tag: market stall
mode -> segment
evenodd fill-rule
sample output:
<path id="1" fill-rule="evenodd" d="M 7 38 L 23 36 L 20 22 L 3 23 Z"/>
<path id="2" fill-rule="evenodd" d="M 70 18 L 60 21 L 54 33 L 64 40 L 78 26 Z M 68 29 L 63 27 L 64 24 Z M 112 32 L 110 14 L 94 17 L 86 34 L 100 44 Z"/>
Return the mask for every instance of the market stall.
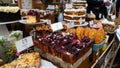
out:
<path id="1" fill-rule="evenodd" d="M 86 1 L 78 1 L 80 0 L 71 1 L 55 0 L 45 1 L 47 0 L 42 1 L 34 0 L 36 1 L 30 0 L 18 0 L 18 6 L 16 7 L 12 6 L 0 6 L 0 27 L 3 27 L 2 24 L 11 24 L 15 22 L 16 23 L 23 24 L 19 27 L 21 27 L 20 31 L 13 31 L 6 36 L 3 29 L 4 28 L 0 28 L 0 47 L 2 51 L 0 51 L 0 63 L 0 68 L 19 68 L 21 67 L 26 68 L 24 67 L 31 68 L 33 67 L 38 68 L 68 68 L 104 68 L 109 67 L 111 68 L 114 60 L 116 56 L 118 50 L 120 46 L 119 41 L 119 33 L 120 29 L 117 22 L 114 20 L 116 19 L 115 15 L 111 13 L 108 17 L 108 18 L 103 17 L 99 15 L 100 19 L 98 20 L 96 19 L 96 15 L 92 11 L 89 13 L 87 13 L 87 6 L 88 6 Z M 7 57 L 2 57 L 5 55 Z M 12 9 L 7 9 L 10 8 Z M 12 18 L 7 18 L 10 17 Z"/>

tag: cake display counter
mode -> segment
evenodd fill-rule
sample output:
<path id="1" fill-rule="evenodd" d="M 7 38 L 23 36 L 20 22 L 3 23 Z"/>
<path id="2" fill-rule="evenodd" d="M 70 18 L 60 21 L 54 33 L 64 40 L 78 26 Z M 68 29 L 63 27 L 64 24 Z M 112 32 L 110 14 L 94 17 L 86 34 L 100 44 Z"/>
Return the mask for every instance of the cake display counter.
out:
<path id="1" fill-rule="evenodd" d="M 78 68 L 80 64 L 84 61 L 85 61 L 86 57 L 87 59 L 92 52 L 92 49 L 90 49 L 84 54 L 86 55 L 84 55 L 80 58 L 74 63 L 73 64 L 69 63 L 66 62 L 59 58 L 59 57 L 51 55 L 52 54 L 47 53 L 45 54 L 37 48 L 36 47 L 36 51 L 39 51 L 42 57 L 43 57 L 51 62 L 56 65 L 60 68 L 62 67 L 63 68 Z"/>
<path id="2" fill-rule="evenodd" d="M 26 43 L 26 36 L 31 36 L 32 41 L 27 40 L 27 41 L 32 42 L 32 47 L 27 48 L 23 51 L 19 53 L 18 53 L 13 49 L 16 56 L 17 57 L 11 57 L 9 53 L 10 58 L 6 58 L 11 60 L 9 63 L 9 61 L 5 63 L 1 63 L 2 62 L 5 62 L 2 57 L 3 54 L 7 54 L 5 52 L 1 52 L 5 49 L 0 45 L 0 58 L 2 61 L 0 60 L 0 64 L 0 68 L 111 68 L 117 52 L 120 46 L 119 41 L 120 40 L 116 37 L 120 35 L 116 35 L 116 28 L 119 26 L 112 20 L 110 21 L 109 19 L 105 18 L 98 20 L 96 20 L 96 15 L 91 11 L 90 15 L 87 12 L 87 6 L 88 6 L 86 1 L 75 0 L 71 3 L 66 1 L 63 3 L 64 0 L 48 0 L 50 1 L 44 0 L 36 0 L 34 1 L 35 3 L 33 4 L 33 0 L 28 1 L 26 4 L 24 0 L 21 0 L 21 5 L 23 6 L 30 7 L 30 6 L 27 5 L 32 5 L 33 9 L 21 9 L 18 7 L 4 6 L 0 6 L 0 37 L 3 36 L 10 36 L 6 26 L 6 24 L 18 23 L 21 24 L 20 28 L 23 32 L 23 39 L 21 39 L 22 43 Z M 58 18 L 60 13 L 62 13 L 64 18 L 62 22 L 58 22 Z M 45 6 L 44 10 L 40 9 L 41 5 L 41 4 Z M 15 40 L 14 43 L 14 47 L 17 47 L 15 43 L 16 41 L 19 42 L 19 40 Z M 11 45 L 7 43 L 3 43 L 8 45 L 9 47 L 12 46 Z M 38 5 L 37 6 L 36 8 L 33 7 L 34 4 Z M 69 6 L 65 7 L 66 4 L 71 6 Z M 20 44 L 24 48 L 27 44 L 25 46 Z M 10 52 L 9 49 L 11 50 L 10 48 L 7 50 Z M 50 9 L 47 8 L 48 5 Z M 0 43 L 2 44 L 1 41 L 0 39 Z M 22 1 L 24 1 L 23 5 Z M 16 32 L 15 35 L 17 37 Z M 8 41 L 11 42 L 12 44 L 12 41 Z"/>
<path id="3" fill-rule="evenodd" d="M 56 32 L 49 34 L 45 36 L 38 38 L 34 41 L 36 47 L 40 49 L 37 50 L 42 54 L 40 55 L 54 63 L 55 64 L 61 67 L 66 68 L 77 68 L 86 58 L 87 57 L 92 53 L 92 48 L 93 40 L 91 40 L 91 39 L 87 37 L 83 37 L 83 39 L 82 40 L 78 40 L 75 35 L 71 33 L 59 32 Z"/>

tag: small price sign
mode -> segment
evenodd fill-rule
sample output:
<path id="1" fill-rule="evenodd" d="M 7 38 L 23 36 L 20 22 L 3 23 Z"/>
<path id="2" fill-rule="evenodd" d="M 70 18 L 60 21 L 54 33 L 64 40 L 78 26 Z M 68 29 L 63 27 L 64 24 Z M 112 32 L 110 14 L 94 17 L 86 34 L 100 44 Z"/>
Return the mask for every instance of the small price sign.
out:
<path id="1" fill-rule="evenodd" d="M 119 41 L 120 41 L 120 26 L 116 31 L 116 35 Z"/>
<path id="2" fill-rule="evenodd" d="M 120 34 L 118 33 L 116 33 L 116 35 L 119 41 L 120 41 Z"/>
<path id="3" fill-rule="evenodd" d="M 48 9 L 55 9 L 55 6 L 53 5 L 48 5 Z"/>
<path id="4" fill-rule="evenodd" d="M 93 20 L 89 22 L 90 26 L 91 27 L 92 27 L 94 23 L 93 24 Z"/>
<path id="5" fill-rule="evenodd" d="M 68 3 L 65 5 L 66 9 L 71 9 L 73 7 L 72 3 Z"/>
<path id="6" fill-rule="evenodd" d="M 16 46 L 17 50 L 18 53 L 24 51 L 24 50 L 29 48 L 29 47 L 33 46 L 33 43 L 32 36 L 30 36 L 25 38 L 24 38 L 16 42 Z"/>
<path id="7" fill-rule="evenodd" d="M 63 29 L 63 27 L 62 22 L 58 22 L 58 23 L 51 24 L 51 29 L 52 27 L 53 32 L 56 31 Z"/>
<path id="8" fill-rule="evenodd" d="M 76 2 L 78 0 L 71 0 L 72 2 Z"/>
<path id="9" fill-rule="evenodd" d="M 102 14 L 100 12 L 99 17 L 100 18 L 102 18 Z"/>
<path id="10" fill-rule="evenodd" d="M 115 19 L 116 17 L 116 15 L 112 15 L 111 18 L 111 19 Z"/>
<path id="11" fill-rule="evenodd" d="M 82 24 L 82 18 L 79 19 L 80 24 Z"/>

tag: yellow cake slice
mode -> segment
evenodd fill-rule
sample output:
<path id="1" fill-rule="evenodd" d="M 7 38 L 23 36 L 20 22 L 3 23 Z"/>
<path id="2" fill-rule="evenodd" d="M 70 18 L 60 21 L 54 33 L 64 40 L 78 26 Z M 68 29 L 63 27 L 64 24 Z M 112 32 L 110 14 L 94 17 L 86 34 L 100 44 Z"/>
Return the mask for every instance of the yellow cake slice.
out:
<path id="1" fill-rule="evenodd" d="M 37 21 L 36 16 L 27 16 L 27 23 L 31 23 L 30 24 L 38 22 Z"/>

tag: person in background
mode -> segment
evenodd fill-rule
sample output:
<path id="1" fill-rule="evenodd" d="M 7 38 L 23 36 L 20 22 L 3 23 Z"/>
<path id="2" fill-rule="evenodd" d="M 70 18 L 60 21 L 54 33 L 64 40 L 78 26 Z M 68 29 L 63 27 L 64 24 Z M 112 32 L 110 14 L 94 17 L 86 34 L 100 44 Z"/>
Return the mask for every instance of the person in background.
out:
<path id="1" fill-rule="evenodd" d="M 101 14 L 103 18 L 103 15 L 106 19 L 107 18 L 107 14 L 108 15 L 106 6 L 112 5 L 110 4 L 112 3 L 108 0 L 87 0 L 88 5 L 87 9 L 87 13 L 90 13 L 91 11 L 96 15 L 96 19 L 100 20 L 98 19 L 100 19 L 99 15 Z"/>
<path id="2" fill-rule="evenodd" d="M 120 4 L 120 0 L 117 0 L 116 3 L 116 16 L 118 19 L 119 14 Z"/>

